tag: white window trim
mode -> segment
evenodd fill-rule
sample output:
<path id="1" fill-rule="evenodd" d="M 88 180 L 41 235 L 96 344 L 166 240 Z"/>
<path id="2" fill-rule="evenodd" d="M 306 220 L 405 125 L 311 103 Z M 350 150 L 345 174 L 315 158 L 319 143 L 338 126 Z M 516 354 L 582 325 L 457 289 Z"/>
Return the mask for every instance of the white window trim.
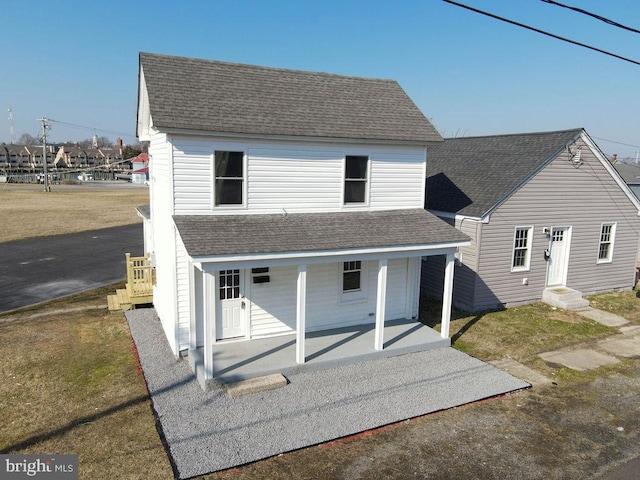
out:
<path id="1" fill-rule="evenodd" d="M 338 302 L 340 305 L 360 303 L 366 302 L 368 298 L 368 261 L 359 259 L 353 259 L 339 262 L 338 289 Z M 343 289 L 343 281 L 344 265 L 345 261 L 361 261 L 360 280 L 360 289 L 346 292 Z"/>
<path id="2" fill-rule="evenodd" d="M 534 226 L 516 226 L 513 233 L 511 265 L 511 272 L 523 272 L 530 271 L 531 263 L 531 257 L 533 240 Z M 516 249 L 516 235 L 519 230 L 528 230 L 527 239 L 525 266 L 514 266 L 515 253 Z"/>
<path id="3" fill-rule="evenodd" d="M 248 182 L 248 156 L 246 148 L 216 148 L 212 151 L 211 158 L 211 205 L 214 210 L 239 210 L 247 208 Z M 215 201 L 216 199 L 216 183 L 215 160 L 215 153 L 218 152 L 243 152 L 243 175 L 242 179 L 243 183 L 242 190 L 242 204 L 230 204 L 216 205 Z"/>
<path id="4" fill-rule="evenodd" d="M 596 263 L 599 264 L 608 263 L 612 263 L 614 250 L 617 222 L 604 222 L 601 223 L 598 235 L 598 249 L 596 253 Z M 610 241 L 609 240 L 610 246 L 607 258 L 599 258 L 600 247 L 603 243 L 601 239 L 602 237 L 602 231 L 604 226 L 611 226 Z"/>
<path id="5" fill-rule="evenodd" d="M 349 153 L 344 155 L 342 163 L 342 206 L 345 208 L 353 208 L 368 207 L 370 203 L 371 166 L 371 155 L 363 153 Z M 347 203 L 345 198 L 346 192 L 346 184 L 347 180 L 346 175 L 346 166 L 347 156 L 360 156 L 367 157 L 367 176 L 365 182 L 365 197 L 364 202 L 353 202 Z"/>

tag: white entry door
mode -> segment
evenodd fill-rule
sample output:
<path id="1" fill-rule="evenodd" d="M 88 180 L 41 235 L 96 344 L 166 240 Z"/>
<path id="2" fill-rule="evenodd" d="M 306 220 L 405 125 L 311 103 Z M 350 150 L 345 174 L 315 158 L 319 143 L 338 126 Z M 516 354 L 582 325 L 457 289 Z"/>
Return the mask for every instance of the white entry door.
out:
<path id="1" fill-rule="evenodd" d="M 244 280 L 244 270 L 224 270 L 219 272 L 219 283 L 218 294 L 221 305 L 221 316 L 220 320 L 217 324 L 216 339 L 218 340 L 241 337 L 245 336 L 245 322 L 246 302 L 243 294 Z"/>
<path id="2" fill-rule="evenodd" d="M 569 227 L 553 227 L 551 230 L 549 252 L 549 258 L 547 264 L 547 285 L 548 287 L 565 285 L 567 276 L 569 249 L 570 245 L 570 231 Z"/>

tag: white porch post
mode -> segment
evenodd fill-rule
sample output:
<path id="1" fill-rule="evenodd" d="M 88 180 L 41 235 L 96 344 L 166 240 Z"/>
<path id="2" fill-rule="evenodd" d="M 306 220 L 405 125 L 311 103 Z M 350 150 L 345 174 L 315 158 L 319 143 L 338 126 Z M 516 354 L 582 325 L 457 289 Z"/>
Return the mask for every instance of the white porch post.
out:
<path id="1" fill-rule="evenodd" d="M 451 253 L 446 255 L 446 261 L 444 281 L 444 285 L 442 303 L 441 333 L 441 337 L 445 338 L 449 338 L 450 322 L 452 302 L 453 285 L 454 273 L 455 257 L 453 253 Z"/>
<path id="2" fill-rule="evenodd" d="M 296 325 L 296 360 L 299 365 L 305 363 L 305 348 L 306 296 L 306 281 L 307 265 L 298 265 L 297 292 Z"/>
<path id="3" fill-rule="evenodd" d="M 216 274 L 212 273 L 203 273 L 204 325 L 204 376 L 205 380 L 209 380 L 213 378 L 213 345 L 215 337 L 217 302 Z"/>
<path id="4" fill-rule="evenodd" d="M 189 293 L 190 291 L 189 300 L 189 348 L 190 352 L 196 350 L 197 346 L 197 310 L 196 303 L 199 299 L 195 291 L 196 287 L 195 272 L 195 267 L 191 261 L 188 262 L 189 280 Z"/>
<path id="5" fill-rule="evenodd" d="M 378 274 L 376 314 L 375 337 L 375 342 L 374 346 L 375 350 L 383 350 L 384 340 L 384 320 L 386 312 L 386 296 L 387 274 L 387 259 L 380 259 L 378 269 Z"/>

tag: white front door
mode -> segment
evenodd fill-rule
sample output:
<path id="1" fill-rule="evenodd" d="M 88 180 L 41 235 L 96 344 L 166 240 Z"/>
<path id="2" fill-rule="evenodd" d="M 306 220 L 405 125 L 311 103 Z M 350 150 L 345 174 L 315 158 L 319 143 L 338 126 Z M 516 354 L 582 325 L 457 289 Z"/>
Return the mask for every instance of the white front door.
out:
<path id="1" fill-rule="evenodd" d="M 221 317 L 216 329 L 216 339 L 220 340 L 245 336 L 245 320 L 246 302 L 243 294 L 244 280 L 244 270 L 224 270 L 219 272 L 219 281 L 218 296 L 220 300 L 221 308 Z"/>
<path id="2" fill-rule="evenodd" d="M 552 227 L 550 236 L 549 255 L 547 266 L 547 287 L 562 286 L 566 284 L 567 275 L 570 240 L 570 227 Z"/>

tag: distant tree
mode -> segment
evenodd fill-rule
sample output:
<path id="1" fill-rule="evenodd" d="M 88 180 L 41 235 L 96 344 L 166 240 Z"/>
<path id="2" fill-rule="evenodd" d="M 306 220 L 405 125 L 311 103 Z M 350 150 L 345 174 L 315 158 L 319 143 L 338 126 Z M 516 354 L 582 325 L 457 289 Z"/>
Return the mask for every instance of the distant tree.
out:
<path id="1" fill-rule="evenodd" d="M 40 139 L 27 133 L 23 133 L 17 140 L 17 144 L 24 145 L 37 145 L 41 143 Z"/>
<path id="2" fill-rule="evenodd" d="M 122 151 L 122 155 L 124 159 L 128 159 L 133 158 L 137 156 L 141 153 L 142 153 L 142 149 L 140 144 L 136 144 L 138 145 L 127 145 L 123 147 Z"/>

